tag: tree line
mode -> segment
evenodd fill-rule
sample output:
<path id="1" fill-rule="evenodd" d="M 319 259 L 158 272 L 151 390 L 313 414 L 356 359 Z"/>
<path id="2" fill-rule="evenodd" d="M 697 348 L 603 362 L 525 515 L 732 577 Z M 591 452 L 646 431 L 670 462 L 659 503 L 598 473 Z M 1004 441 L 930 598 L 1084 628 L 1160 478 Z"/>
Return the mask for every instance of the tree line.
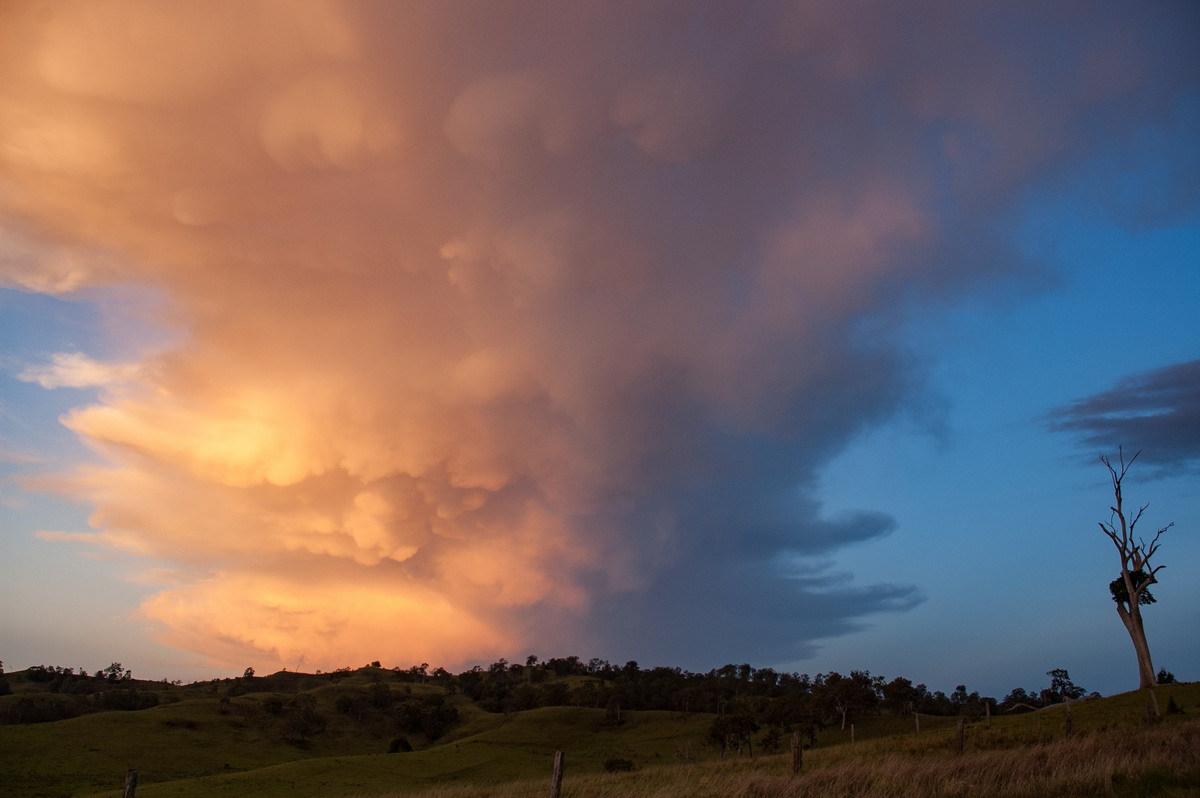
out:
<path id="1" fill-rule="evenodd" d="M 1085 697 L 1087 690 L 1073 683 L 1067 669 L 1048 670 L 1049 686 L 1035 689 L 1015 688 L 1000 701 L 959 684 L 948 694 L 900 676 L 889 680 L 864 670 L 805 674 L 733 663 L 701 673 L 674 667 L 642 668 L 635 660 L 618 665 L 600 658 L 561 657 L 542 660 L 532 654 L 521 663 L 503 659 L 456 673 L 424 663 L 406 668 L 384 668 L 378 660 L 356 669 L 348 667 L 314 674 L 285 671 L 259 677 L 248 667 L 241 677 L 181 684 L 137 680 L 117 662 L 90 675 L 85 670 L 39 665 L 13 676 L 31 684 L 19 694 L 0 700 L 0 723 L 31 723 L 53 721 L 97 711 L 143 709 L 158 705 L 161 692 L 180 689 L 219 697 L 223 713 L 236 696 L 259 695 L 260 710 L 279 719 L 287 740 L 299 742 L 324 730 L 327 718 L 318 711 L 311 691 L 332 684 L 340 688 L 329 710 L 355 722 L 435 741 L 457 725 L 458 713 L 449 697 L 459 695 L 492 713 L 514 713 L 553 705 L 601 709 L 605 723 L 621 724 L 623 712 L 649 710 L 713 714 L 710 742 L 723 750 L 757 743 L 765 753 L 778 749 L 783 738 L 797 731 L 813 742 L 819 729 L 847 726 L 868 716 L 918 714 L 977 718 L 1009 712 L 1022 712 Z M 38 700 L 38 693 L 61 693 L 72 700 Z M 0 669 L 0 696 L 10 691 Z M 1158 682 L 1174 681 L 1174 676 L 1162 670 Z M 418 684 L 439 688 L 434 692 L 409 687 Z M 407 750 L 407 739 L 397 738 L 398 750 Z"/>

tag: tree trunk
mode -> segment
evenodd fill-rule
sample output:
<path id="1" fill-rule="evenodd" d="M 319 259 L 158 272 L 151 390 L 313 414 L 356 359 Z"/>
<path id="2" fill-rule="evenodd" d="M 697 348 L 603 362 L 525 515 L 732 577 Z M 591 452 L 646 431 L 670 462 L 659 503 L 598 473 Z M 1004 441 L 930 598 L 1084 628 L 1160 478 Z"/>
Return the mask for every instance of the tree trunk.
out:
<path id="1" fill-rule="evenodd" d="M 1128 608 L 1122 603 L 1118 603 L 1117 608 L 1119 615 L 1129 634 L 1136 653 L 1139 675 L 1139 689 L 1143 689 L 1156 686 L 1156 676 L 1144 630 L 1140 609 L 1136 603 L 1132 603 Z"/>

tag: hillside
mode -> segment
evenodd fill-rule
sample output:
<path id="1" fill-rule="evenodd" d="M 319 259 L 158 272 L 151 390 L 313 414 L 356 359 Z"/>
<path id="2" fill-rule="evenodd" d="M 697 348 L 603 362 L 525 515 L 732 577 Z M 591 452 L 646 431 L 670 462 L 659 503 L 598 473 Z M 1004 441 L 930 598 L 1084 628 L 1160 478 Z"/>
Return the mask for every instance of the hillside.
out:
<path id="1" fill-rule="evenodd" d="M 119 796 L 126 768 L 139 771 L 138 796 L 284 796 L 346 798 L 433 791 L 448 795 L 544 795 L 554 750 L 566 751 L 569 794 L 614 795 L 675 795 L 728 794 L 748 779 L 762 795 L 784 795 L 796 788 L 788 753 L 762 756 L 764 746 L 786 751 L 791 731 L 765 724 L 747 738 L 742 757 L 733 746 L 723 755 L 713 737 L 715 713 L 662 710 L 613 711 L 613 707 L 552 706 L 493 713 L 452 687 L 402 681 L 395 672 L 366 668 L 334 675 L 284 674 L 187 685 L 133 682 L 84 695 L 90 712 L 61 720 L 0 726 L 0 768 L 9 796 Z M 879 710 L 861 714 L 843 729 L 835 714 L 805 733 L 804 783 L 890 760 L 889 770 L 959 768 L 967 761 L 994 772 L 996 757 L 1006 757 L 1010 770 L 1026 754 L 1043 763 L 1055 759 L 1080 761 L 1112 749 L 1152 752 L 1119 766 L 1131 784 L 1143 784 L 1139 761 L 1157 778 L 1185 790 L 1200 789 L 1200 764 L 1189 770 L 1171 763 L 1182 748 L 1185 762 L 1200 763 L 1200 684 L 1161 686 L 1156 692 L 1161 707 L 1180 709 L 1147 726 L 1144 694 L 1135 693 L 1071 703 L 1071 735 L 1067 736 L 1065 705 L 1016 716 L 964 717 L 963 753 L 957 752 L 956 716 L 902 715 Z M 79 703 L 80 695 L 48 692 L 44 684 L 9 675 L 14 694 L 0 697 L 0 708 L 10 712 L 17 705 Z M 154 696 L 154 707 L 105 711 L 103 693 L 114 689 Z M 636 774 L 605 774 L 605 764 L 633 766 Z M 566 675 L 562 687 L 581 690 L 588 680 Z M 1089 771 L 1106 772 L 1100 762 L 1085 762 Z"/>

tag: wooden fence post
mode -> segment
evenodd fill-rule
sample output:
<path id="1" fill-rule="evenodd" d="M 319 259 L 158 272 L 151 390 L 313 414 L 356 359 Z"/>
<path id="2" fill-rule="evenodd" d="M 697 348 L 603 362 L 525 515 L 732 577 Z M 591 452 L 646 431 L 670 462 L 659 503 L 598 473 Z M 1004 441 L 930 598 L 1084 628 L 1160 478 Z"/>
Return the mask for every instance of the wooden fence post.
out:
<path id="1" fill-rule="evenodd" d="M 801 736 L 799 731 L 795 731 L 792 736 L 791 743 L 792 765 L 792 774 L 795 775 L 800 772 L 802 765 L 802 751 Z"/>
<path id="2" fill-rule="evenodd" d="M 986 724 L 987 728 L 991 729 L 991 722 L 990 701 L 985 701 L 985 708 Z"/>
<path id="3" fill-rule="evenodd" d="M 964 748 L 965 730 L 965 719 L 961 717 L 957 718 L 956 731 L 956 736 L 958 753 L 962 753 Z"/>
<path id="4" fill-rule="evenodd" d="M 1072 709 L 1070 701 L 1068 700 L 1065 710 L 1065 736 L 1070 737 L 1072 733 Z"/>
<path id="5" fill-rule="evenodd" d="M 560 798 L 563 773 L 563 769 L 564 755 L 562 751 L 556 751 L 554 761 L 552 778 L 549 795 L 549 798 Z"/>
<path id="6" fill-rule="evenodd" d="M 918 734 L 920 733 L 920 724 L 919 713 L 914 713 L 915 725 L 915 733 Z"/>
<path id="7" fill-rule="evenodd" d="M 855 725 L 850 723 L 850 734 L 851 744 L 855 743 Z"/>
<path id="8" fill-rule="evenodd" d="M 122 798 L 135 798 L 135 793 L 137 785 L 137 771 L 129 768 L 126 773 Z"/>

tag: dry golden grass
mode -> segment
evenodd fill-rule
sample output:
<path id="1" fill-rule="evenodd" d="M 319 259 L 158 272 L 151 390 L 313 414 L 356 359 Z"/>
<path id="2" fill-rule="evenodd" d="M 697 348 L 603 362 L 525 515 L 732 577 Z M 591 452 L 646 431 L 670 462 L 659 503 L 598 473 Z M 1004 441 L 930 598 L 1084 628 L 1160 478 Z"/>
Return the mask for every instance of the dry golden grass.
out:
<path id="1" fill-rule="evenodd" d="M 791 776 L 789 756 L 778 756 L 655 768 L 624 774 L 568 776 L 563 785 L 563 798 L 799 798 L 806 795 L 827 798 L 1039 798 L 1043 796 L 1200 796 L 1200 721 L 1190 721 L 1150 727 L 1098 730 L 1063 739 L 1014 748 L 968 751 L 960 756 L 948 750 L 933 752 L 903 751 L 887 745 L 844 746 L 807 753 L 803 774 Z M 437 788 L 419 793 L 422 798 L 540 798 L 548 793 L 548 779 L 487 786 L 480 785 Z"/>

